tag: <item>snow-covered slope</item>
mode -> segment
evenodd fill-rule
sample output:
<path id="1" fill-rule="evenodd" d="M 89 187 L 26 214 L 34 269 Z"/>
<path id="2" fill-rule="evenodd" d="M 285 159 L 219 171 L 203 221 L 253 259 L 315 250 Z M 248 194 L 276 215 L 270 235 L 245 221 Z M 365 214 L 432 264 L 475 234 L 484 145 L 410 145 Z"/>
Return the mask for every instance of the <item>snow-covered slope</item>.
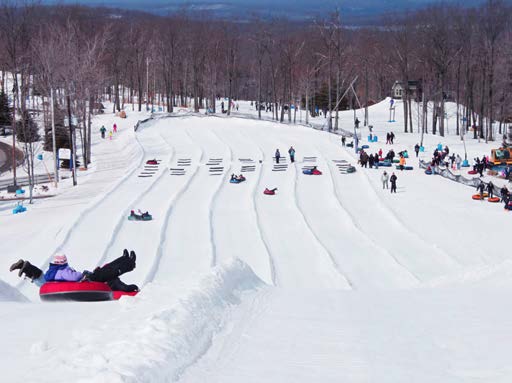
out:
<path id="1" fill-rule="evenodd" d="M 4 346 L 0 363 L 5 381 L 171 382 L 333 382 L 346 381 L 433 382 L 498 382 L 511 380 L 509 331 L 512 315 L 506 306 L 512 268 L 504 242 L 511 218 L 500 205 L 471 200 L 472 189 L 438 176 L 427 176 L 417 167 L 412 148 L 419 139 L 419 133 L 401 133 L 399 123 L 388 123 L 388 100 L 370 108 L 370 121 L 380 139 L 388 130 L 396 132 L 395 151 L 408 149 L 414 170 L 401 172 L 393 168 L 360 169 L 353 149 L 341 147 L 339 136 L 314 129 L 251 119 L 255 113 L 248 103 L 241 103 L 239 117 L 161 116 L 142 125 L 136 133 L 131 127 L 146 115 L 131 112 L 125 121 L 107 115 L 96 117 L 95 125 L 118 123 L 120 130 L 111 142 L 95 138 L 93 167 L 79 178 L 79 188 L 73 188 L 64 180 L 54 198 L 37 201 L 24 215 L 10 215 L 11 203 L 0 203 L 2 255 L 0 265 L 0 337 Z M 136 298 L 124 298 L 117 302 L 40 304 L 36 287 L 7 270 L 11 263 L 22 257 L 43 268 L 56 250 L 65 252 L 73 267 L 90 270 L 119 256 L 124 248 L 137 251 L 137 268 L 122 279 L 143 289 Z M 424 136 L 425 160 L 439 142 L 462 155 L 460 137 Z M 380 180 L 383 169 L 398 174 L 398 194 L 383 190 Z M 469 158 L 488 153 L 492 145 L 467 139 Z M 152 213 L 152 222 L 127 221 L 128 212 L 139 209 Z M 357 166 L 356 174 L 342 174 L 337 168 L 341 160 Z M 351 131 L 352 112 L 342 112 L 341 127 Z M 324 174 L 312 177 L 301 172 L 307 166 L 317 166 Z M 239 184 L 228 183 L 231 174 L 244 174 L 248 180 Z M 371 153 L 392 147 L 380 142 L 369 144 Z M 285 158 L 277 165 L 272 157 L 278 147 Z M 290 145 L 297 149 L 294 164 L 287 153 Z M 278 188 L 275 196 L 263 195 L 264 188 Z M 325 124 L 322 117 L 311 121 L 317 128 Z M 146 166 L 148 159 L 158 159 L 158 166 Z M 367 127 L 360 130 L 366 145 Z"/>

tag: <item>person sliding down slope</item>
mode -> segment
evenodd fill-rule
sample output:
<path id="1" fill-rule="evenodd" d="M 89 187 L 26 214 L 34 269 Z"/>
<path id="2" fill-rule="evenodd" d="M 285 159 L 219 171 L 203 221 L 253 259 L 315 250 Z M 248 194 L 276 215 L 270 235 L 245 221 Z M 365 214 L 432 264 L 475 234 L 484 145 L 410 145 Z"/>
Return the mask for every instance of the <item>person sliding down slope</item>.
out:
<path id="1" fill-rule="evenodd" d="M 43 271 L 29 262 L 21 259 L 11 265 L 10 271 L 19 270 L 18 275 L 20 277 L 24 276 L 32 280 L 36 285 L 40 286 L 47 282 L 74 282 L 85 281 L 102 282 L 107 283 L 112 290 L 131 292 L 140 290 L 136 285 L 127 285 L 120 280 L 119 276 L 134 269 L 136 265 L 136 255 L 134 251 L 129 252 L 125 248 L 122 256 L 102 267 L 97 267 L 92 273 L 88 271 L 80 272 L 75 270 L 69 266 L 66 255 L 62 254 L 56 254 L 51 262 L 47 271 L 43 275 Z"/>

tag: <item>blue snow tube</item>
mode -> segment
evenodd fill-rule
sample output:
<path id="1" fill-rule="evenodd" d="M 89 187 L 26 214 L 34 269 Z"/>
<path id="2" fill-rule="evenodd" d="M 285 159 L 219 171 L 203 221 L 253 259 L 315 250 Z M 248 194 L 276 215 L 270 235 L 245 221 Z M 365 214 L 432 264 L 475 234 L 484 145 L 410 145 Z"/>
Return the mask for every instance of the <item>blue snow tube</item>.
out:
<path id="1" fill-rule="evenodd" d="M 404 165 L 403 170 L 413 170 L 413 166 L 405 166 Z M 399 165 L 397 166 L 396 167 L 397 170 L 401 170 L 401 166 Z"/>
<path id="2" fill-rule="evenodd" d="M 379 168 L 380 166 L 387 167 L 391 167 L 392 165 L 392 163 L 387 161 L 381 162 L 383 161 L 379 162 L 378 163 Z"/>
<path id="3" fill-rule="evenodd" d="M 432 170 L 427 170 L 429 169 L 425 170 L 425 174 L 430 175 L 432 175 Z"/>
<path id="4" fill-rule="evenodd" d="M 368 149 L 369 147 L 369 145 L 363 145 L 362 144 L 361 149 Z"/>
<path id="5" fill-rule="evenodd" d="M 312 175 L 313 170 L 311 169 L 304 169 L 303 172 L 303 174 L 310 175 Z"/>
<path id="6" fill-rule="evenodd" d="M 346 173 L 354 173 L 356 170 L 356 168 L 352 166 L 351 166 L 349 167 L 348 167 L 346 171 L 348 172 Z"/>
<path id="7" fill-rule="evenodd" d="M 237 184 L 241 182 L 241 181 L 236 179 L 232 179 L 228 182 L 235 184 Z"/>

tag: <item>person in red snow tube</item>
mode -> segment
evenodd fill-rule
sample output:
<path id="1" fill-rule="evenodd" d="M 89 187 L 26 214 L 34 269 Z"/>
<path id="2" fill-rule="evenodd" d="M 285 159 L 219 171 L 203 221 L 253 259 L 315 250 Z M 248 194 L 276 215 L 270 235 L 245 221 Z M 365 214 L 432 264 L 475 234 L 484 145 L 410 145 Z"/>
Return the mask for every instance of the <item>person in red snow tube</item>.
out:
<path id="1" fill-rule="evenodd" d="M 123 274 L 132 271 L 136 266 L 136 255 L 134 251 L 129 252 L 125 248 L 122 256 L 101 267 L 98 267 L 92 272 L 86 270 L 82 272 L 76 271 L 68 265 L 68 261 L 66 255 L 62 254 L 55 254 L 46 273 L 26 260 L 21 259 L 11 265 L 10 271 L 19 270 L 18 276 L 28 278 L 39 287 L 48 282 L 79 282 L 86 281 L 106 283 L 113 291 L 136 292 L 140 290 L 135 284 L 129 285 L 122 282 L 119 277 Z"/>
<path id="2" fill-rule="evenodd" d="M 264 194 L 269 195 L 275 195 L 275 190 L 276 192 L 277 188 L 271 189 L 265 188 L 264 193 Z"/>
<path id="3" fill-rule="evenodd" d="M 158 163 L 159 162 L 155 159 L 151 159 L 151 160 L 146 161 L 146 164 L 151 165 L 157 165 Z"/>

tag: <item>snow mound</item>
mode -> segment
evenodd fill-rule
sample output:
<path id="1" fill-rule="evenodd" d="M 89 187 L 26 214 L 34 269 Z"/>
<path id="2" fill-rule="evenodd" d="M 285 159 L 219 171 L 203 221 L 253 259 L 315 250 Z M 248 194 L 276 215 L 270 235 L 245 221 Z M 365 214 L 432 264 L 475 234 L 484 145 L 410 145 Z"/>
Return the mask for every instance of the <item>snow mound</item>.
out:
<path id="1" fill-rule="evenodd" d="M 120 300 L 122 318 L 112 318 L 109 323 L 105 323 L 102 329 L 80 329 L 69 345 L 74 349 L 68 354 L 62 349 L 59 358 L 69 359 L 61 365 L 66 365 L 77 377 L 76 382 L 146 382 L 175 381 L 187 367 L 194 364 L 209 348 L 215 335 L 222 330 L 228 310 L 241 303 L 244 295 L 255 291 L 265 285 L 254 273 L 250 267 L 238 258 L 226 264 L 215 267 L 208 275 L 199 279 L 192 288 L 188 282 L 183 288 L 157 284 L 148 285 L 136 298 Z M 55 381 L 63 381 L 60 374 L 51 378 Z"/>
<path id="2" fill-rule="evenodd" d="M 0 281 L 0 302 L 5 302 L 9 301 L 14 302 L 26 302 L 29 300 L 14 287 L 1 280 Z"/>

